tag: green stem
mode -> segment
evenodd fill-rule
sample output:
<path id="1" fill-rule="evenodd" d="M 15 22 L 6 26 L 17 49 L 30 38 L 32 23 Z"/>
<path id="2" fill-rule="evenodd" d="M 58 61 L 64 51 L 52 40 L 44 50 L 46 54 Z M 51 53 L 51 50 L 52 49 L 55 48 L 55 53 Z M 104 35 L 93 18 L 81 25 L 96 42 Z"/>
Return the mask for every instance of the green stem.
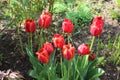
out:
<path id="1" fill-rule="evenodd" d="M 48 80 L 50 80 L 50 77 L 49 68 L 48 64 L 46 64 L 48 69 Z"/>
<path id="2" fill-rule="evenodd" d="M 75 70 L 78 70 L 77 68 L 78 64 L 79 56 L 77 56 L 77 58 L 75 62 Z M 77 79 L 79 75 L 79 74 L 77 74 L 78 76 L 75 78 L 76 75 L 74 72 L 74 80 L 78 80 Z M 76 72 L 77 71 L 75 71 L 75 72 Z"/>
<path id="3" fill-rule="evenodd" d="M 70 73 L 71 61 L 69 59 L 68 64 L 68 80 L 70 80 L 70 75 L 69 77 Z"/>
<path id="4" fill-rule="evenodd" d="M 50 80 L 50 75 L 49 68 L 48 64 L 43 64 L 44 68 L 46 68 L 47 72 L 46 72 L 48 80 Z M 39 80 L 39 79 L 38 78 L 38 80 Z"/>
<path id="5" fill-rule="evenodd" d="M 38 43 L 38 51 L 39 49 L 42 45 L 41 42 L 42 44 L 41 40 L 42 40 L 43 33 L 43 29 L 42 27 L 39 34 Z"/>
<path id="6" fill-rule="evenodd" d="M 34 36 L 35 34 L 34 40 L 37 41 L 37 32 L 35 30 Z"/>
<path id="7" fill-rule="evenodd" d="M 62 65 L 62 54 L 60 59 L 61 63 L 61 77 L 63 77 Z M 60 52 L 61 52 L 61 51 L 60 50 Z"/>
<path id="8" fill-rule="evenodd" d="M 30 33 L 30 43 L 32 54 L 33 52 L 32 46 L 33 48 L 32 43 L 32 33 Z"/>
<path id="9" fill-rule="evenodd" d="M 70 42 L 70 34 L 68 34 L 68 45 Z"/>
<path id="10" fill-rule="evenodd" d="M 25 56 L 25 53 L 23 49 L 23 43 L 20 35 L 20 31 L 19 26 L 17 30 L 19 39 L 21 50 L 22 51 L 21 54 L 23 56 Z M 21 27 L 21 24 L 20 25 Z"/>
<path id="11" fill-rule="evenodd" d="M 92 49 L 95 38 L 95 35 L 94 37 L 93 35 L 92 40 L 90 47 L 90 51 Z"/>
<path id="12" fill-rule="evenodd" d="M 28 32 L 28 44 L 30 44 L 30 34 Z"/>

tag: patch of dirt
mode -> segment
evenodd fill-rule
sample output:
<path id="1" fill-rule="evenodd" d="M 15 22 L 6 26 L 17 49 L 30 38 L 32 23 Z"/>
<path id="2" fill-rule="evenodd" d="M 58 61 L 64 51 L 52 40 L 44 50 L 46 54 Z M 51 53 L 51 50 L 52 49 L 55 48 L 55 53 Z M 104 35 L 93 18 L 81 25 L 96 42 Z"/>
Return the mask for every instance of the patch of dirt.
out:
<path id="1" fill-rule="evenodd" d="M 106 63 L 103 68 L 105 71 L 105 73 L 102 77 L 101 75 L 101 80 L 120 80 L 120 71 L 118 71 L 117 67 L 111 63 L 107 61 L 107 65 Z"/>
<path id="2" fill-rule="evenodd" d="M 29 59 L 27 55 L 26 54 L 24 58 L 21 54 L 20 55 L 21 51 L 18 38 L 17 31 L 16 29 L 7 29 L 9 30 L 4 30 L 1 37 L 0 42 L 0 52 L 2 55 L 2 59 L 3 57 L 2 62 L 2 66 L 0 66 L 0 70 L 4 70 L 8 71 L 6 70 L 11 69 L 13 71 L 20 71 L 21 73 L 25 78 L 25 80 L 33 80 L 32 78 L 28 76 L 28 73 L 31 68 L 31 63 L 30 65 Z M 22 39 L 23 38 L 24 38 L 23 40 L 24 44 L 26 40 L 25 32 L 21 32 Z"/>

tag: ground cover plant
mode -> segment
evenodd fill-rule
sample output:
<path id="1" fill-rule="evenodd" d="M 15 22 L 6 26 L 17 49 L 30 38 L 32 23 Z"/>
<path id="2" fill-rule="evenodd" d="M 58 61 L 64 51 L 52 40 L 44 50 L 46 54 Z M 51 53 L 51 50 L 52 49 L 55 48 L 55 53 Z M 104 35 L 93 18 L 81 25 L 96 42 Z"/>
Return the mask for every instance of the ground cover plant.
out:
<path id="1" fill-rule="evenodd" d="M 1 12 L 0 13 L 0 46 L 0 79 L 3 80 L 32 80 L 119 80 L 120 70 L 120 42 L 119 11 L 120 13 L 119 6 L 119 0 L 112 1 L 100 0 L 96 1 L 82 0 L 36 0 L 31 1 L 25 0 L 2 0 L 0 3 Z M 109 4 L 109 7 L 105 6 Z"/>

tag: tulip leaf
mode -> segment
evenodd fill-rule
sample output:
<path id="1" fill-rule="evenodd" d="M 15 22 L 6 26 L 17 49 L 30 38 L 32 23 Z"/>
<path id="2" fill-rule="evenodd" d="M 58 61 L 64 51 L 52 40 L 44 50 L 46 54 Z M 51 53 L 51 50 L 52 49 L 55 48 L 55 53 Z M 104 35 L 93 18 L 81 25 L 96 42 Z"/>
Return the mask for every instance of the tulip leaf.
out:
<path id="1" fill-rule="evenodd" d="M 40 46 L 39 44 L 38 49 L 40 49 L 45 41 L 41 33 L 40 36 L 40 40 L 39 38 L 40 42 L 39 40 L 40 44 Z"/>
<path id="2" fill-rule="evenodd" d="M 26 50 L 30 60 L 31 64 L 33 65 L 34 73 L 37 73 L 35 75 L 39 74 L 43 68 L 43 66 L 39 63 L 38 59 L 34 56 L 30 49 L 28 45 L 27 44 Z"/>
<path id="3" fill-rule="evenodd" d="M 86 69 L 88 65 L 88 55 L 84 56 L 82 56 L 81 63 L 78 64 L 78 67 L 81 67 L 79 68 L 80 76 L 81 74 L 84 78 L 85 76 L 87 71 L 86 70 L 88 69 Z M 79 65 L 80 64 L 82 65 Z"/>
<path id="4" fill-rule="evenodd" d="M 94 68 L 96 69 L 92 69 L 92 70 L 88 72 L 88 74 L 86 78 L 88 79 L 86 80 L 90 79 L 88 80 L 93 80 L 98 77 L 102 75 L 104 72 L 104 70 L 100 68 Z"/>
<path id="5" fill-rule="evenodd" d="M 38 78 L 37 77 L 36 71 L 32 70 L 30 70 L 29 75 L 34 78 Z"/>
<path id="6" fill-rule="evenodd" d="M 63 76 L 61 80 L 68 80 L 67 69 L 65 64 L 62 65 L 63 72 Z"/>
<path id="7" fill-rule="evenodd" d="M 104 61 L 104 57 L 99 57 L 101 58 L 97 58 L 93 61 L 91 63 L 89 67 L 89 69 L 91 69 L 98 65 L 100 63 Z"/>

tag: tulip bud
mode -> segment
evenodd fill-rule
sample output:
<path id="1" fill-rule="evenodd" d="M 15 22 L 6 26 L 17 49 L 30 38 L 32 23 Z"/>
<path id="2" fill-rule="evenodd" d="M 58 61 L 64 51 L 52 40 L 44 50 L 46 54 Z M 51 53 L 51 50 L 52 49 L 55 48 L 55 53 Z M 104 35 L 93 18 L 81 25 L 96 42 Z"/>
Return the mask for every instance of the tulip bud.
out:
<path id="1" fill-rule="evenodd" d="M 46 50 L 43 48 L 41 49 L 37 52 L 36 53 L 38 57 L 38 59 L 41 63 L 45 64 L 43 63 L 48 63 L 48 62 L 50 58 L 48 54 L 47 50 Z"/>
<path id="2" fill-rule="evenodd" d="M 91 26 L 90 27 L 90 33 L 94 36 L 98 36 L 102 33 L 104 22 L 102 19 L 102 17 L 95 17 L 92 22 Z"/>
<path id="3" fill-rule="evenodd" d="M 64 19 L 63 23 L 62 24 L 62 28 L 63 32 L 68 33 L 72 33 L 74 28 L 74 26 L 71 20 L 67 19 Z"/>
<path id="4" fill-rule="evenodd" d="M 90 28 L 90 31 L 91 35 L 96 36 L 100 35 L 102 32 L 102 26 L 98 25 L 96 25 L 92 24 Z"/>
<path id="5" fill-rule="evenodd" d="M 88 44 L 82 44 L 80 45 L 79 45 L 78 49 L 78 53 L 82 55 L 86 55 L 90 53 L 90 49 Z"/>
<path id="6" fill-rule="evenodd" d="M 26 32 L 33 33 L 36 29 L 36 25 L 35 21 L 31 19 L 27 19 L 25 22 L 24 27 L 26 31 Z"/>
<path id="7" fill-rule="evenodd" d="M 48 28 L 49 27 L 52 20 L 52 17 L 50 13 L 43 11 L 38 21 L 39 26 L 44 28 Z"/>
<path id="8" fill-rule="evenodd" d="M 92 24 L 95 24 L 103 26 L 104 22 L 104 21 L 101 16 L 98 16 L 94 18 L 93 17 Z"/>
<path id="9" fill-rule="evenodd" d="M 65 41 L 63 36 L 60 34 L 54 34 L 54 37 L 52 39 L 53 42 L 55 47 L 58 48 L 62 48 L 63 46 L 64 44 L 65 46 Z"/>
<path id="10" fill-rule="evenodd" d="M 47 51 L 49 55 L 53 53 L 54 49 L 51 43 L 47 42 L 43 44 L 42 49 L 43 47 L 46 51 L 47 49 Z"/>
<path id="11" fill-rule="evenodd" d="M 73 45 L 69 44 L 68 45 L 64 45 L 62 51 L 62 53 L 63 57 L 67 59 L 68 60 L 72 59 L 74 56 L 75 48 L 71 46 Z"/>
<path id="12" fill-rule="evenodd" d="M 96 58 L 96 54 L 94 53 L 88 56 L 90 57 L 88 59 L 92 61 Z"/>

